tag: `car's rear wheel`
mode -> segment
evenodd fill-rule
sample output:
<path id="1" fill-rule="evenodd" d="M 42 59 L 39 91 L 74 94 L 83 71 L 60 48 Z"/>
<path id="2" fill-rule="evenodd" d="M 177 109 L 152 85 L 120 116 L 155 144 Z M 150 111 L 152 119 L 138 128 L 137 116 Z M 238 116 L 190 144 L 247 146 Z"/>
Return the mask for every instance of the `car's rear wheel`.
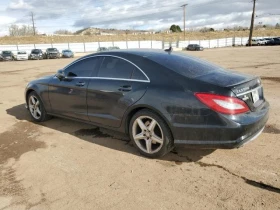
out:
<path id="1" fill-rule="evenodd" d="M 50 119 L 51 118 L 46 112 L 43 104 L 41 100 L 35 91 L 32 91 L 28 96 L 27 101 L 28 105 L 28 109 L 30 114 L 32 118 L 32 119 L 38 122 L 42 122 Z"/>
<path id="2" fill-rule="evenodd" d="M 169 152 L 173 147 L 173 139 L 170 130 L 166 124 L 163 119 L 153 112 L 145 109 L 146 110 L 141 110 L 134 115 L 131 120 L 129 127 L 130 137 L 133 143 L 142 155 L 152 158 L 157 158 L 162 156 Z"/>

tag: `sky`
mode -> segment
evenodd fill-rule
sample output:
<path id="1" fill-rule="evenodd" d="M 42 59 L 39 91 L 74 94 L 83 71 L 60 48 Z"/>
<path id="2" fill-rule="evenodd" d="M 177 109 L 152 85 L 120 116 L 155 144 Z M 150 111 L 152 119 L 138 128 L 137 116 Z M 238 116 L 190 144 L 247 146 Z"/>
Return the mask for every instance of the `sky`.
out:
<path id="1" fill-rule="evenodd" d="M 253 5 L 251 0 L 172 0 L 75 0 L 0 0 L 0 36 L 8 35 L 8 29 L 11 24 L 24 25 L 32 25 L 30 13 L 34 12 L 35 25 L 39 33 L 51 34 L 55 31 L 61 29 L 66 29 L 73 32 L 86 27 L 125 29 L 162 30 L 168 29 L 173 24 L 179 25 L 183 29 L 183 9 L 181 5 L 186 4 L 186 29 L 196 29 L 204 27 L 211 27 L 216 29 L 220 29 L 237 26 L 245 26 L 249 28 Z M 280 7 L 279 0 L 257 0 L 256 9 L 257 17 L 254 24 L 273 24 L 280 23 Z"/>

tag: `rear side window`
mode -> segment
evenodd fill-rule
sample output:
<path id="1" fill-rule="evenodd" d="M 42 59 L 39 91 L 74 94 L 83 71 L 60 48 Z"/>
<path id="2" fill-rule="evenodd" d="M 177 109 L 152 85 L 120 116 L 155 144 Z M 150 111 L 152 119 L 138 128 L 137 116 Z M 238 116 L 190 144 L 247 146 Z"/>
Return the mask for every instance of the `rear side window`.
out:
<path id="1" fill-rule="evenodd" d="M 97 66 L 98 64 L 99 58 L 88 58 L 81 60 L 71 65 L 64 70 L 64 74 L 68 77 L 90 77 L 92 74 L 94 70 Z"/>
<path id="2" fill-rule="evenodd" d="M 183 54 L 177 53 L 171 53 L 170 55 L 162 54 L 154 56 L 154 55 L 149 56 L 149 59 L 172 70 L 178 73 L 187 77 L 192 78 L 200 76 L 207 74 L 216 70 L 222 70 L 222 68 L 220 67 L 200 59 Z"/>
<path id="3" fill-rule="evenodd" d="M 131 79 L 140 80 L 147 80 L 146 76 L 138 69 L 135 67 L 134 68 L 134 69 Z"/>
<path id="4" fill-rule="evenodd" d="M 130 63 L 124 60 L 119 58 L 113 57 L 108 56 L 103 58 L 103 61 L 100 68 L 98 73 L 98 77 L 113 78 L 131 79 L 133 72 L 136 67 Z"/>

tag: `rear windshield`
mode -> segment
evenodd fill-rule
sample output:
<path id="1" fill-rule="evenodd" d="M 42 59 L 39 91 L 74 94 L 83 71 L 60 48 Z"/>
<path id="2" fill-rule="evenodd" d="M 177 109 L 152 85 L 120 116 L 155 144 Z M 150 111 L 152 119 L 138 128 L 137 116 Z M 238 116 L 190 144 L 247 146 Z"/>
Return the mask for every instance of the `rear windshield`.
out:
<path id="1" fill-rule="evenodd" d="M 57 51 L 57 49 L 55 48 L 49 48 L 46 50 L 51 51 Z"/>
<path id="2" fill-rule="evenodd" d="M 149 59 L 166 67 L 182 75 L 187 77 L 192 78 L 204 75 L 217 70 L 223 70 L 222 68 L 218 66 L 197 58 L 180 53 L 171 53 L 170 55 L 166 56 L 166 54 L 162 54 L 152 55 L 149 56 Z"/>
<path id="3" fill-rule="evenodd" d="M 20 52 L 16 53 L 20 55 L 21 54 L 26 54 L 26 52 L 22 51 Z"/>

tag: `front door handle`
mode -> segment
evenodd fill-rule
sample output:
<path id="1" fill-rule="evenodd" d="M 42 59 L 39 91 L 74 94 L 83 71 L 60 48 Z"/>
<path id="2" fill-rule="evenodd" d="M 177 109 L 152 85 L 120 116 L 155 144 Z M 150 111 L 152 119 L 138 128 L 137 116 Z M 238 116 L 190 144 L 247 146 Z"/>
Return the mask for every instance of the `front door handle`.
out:
<path id="1" fill-rule="evenodd" d="M 122 85 L 124 86 L 120 86 L 118 90 L 124 92 L 128 92 L 132 90 L 132 87 L 129 85 Z"/>
<path id="2" fill-rule="evenodd" d="M 85 85 L 85 82 L 77 82 L 76 85 L 77 86 L 81 87 Z"/>

